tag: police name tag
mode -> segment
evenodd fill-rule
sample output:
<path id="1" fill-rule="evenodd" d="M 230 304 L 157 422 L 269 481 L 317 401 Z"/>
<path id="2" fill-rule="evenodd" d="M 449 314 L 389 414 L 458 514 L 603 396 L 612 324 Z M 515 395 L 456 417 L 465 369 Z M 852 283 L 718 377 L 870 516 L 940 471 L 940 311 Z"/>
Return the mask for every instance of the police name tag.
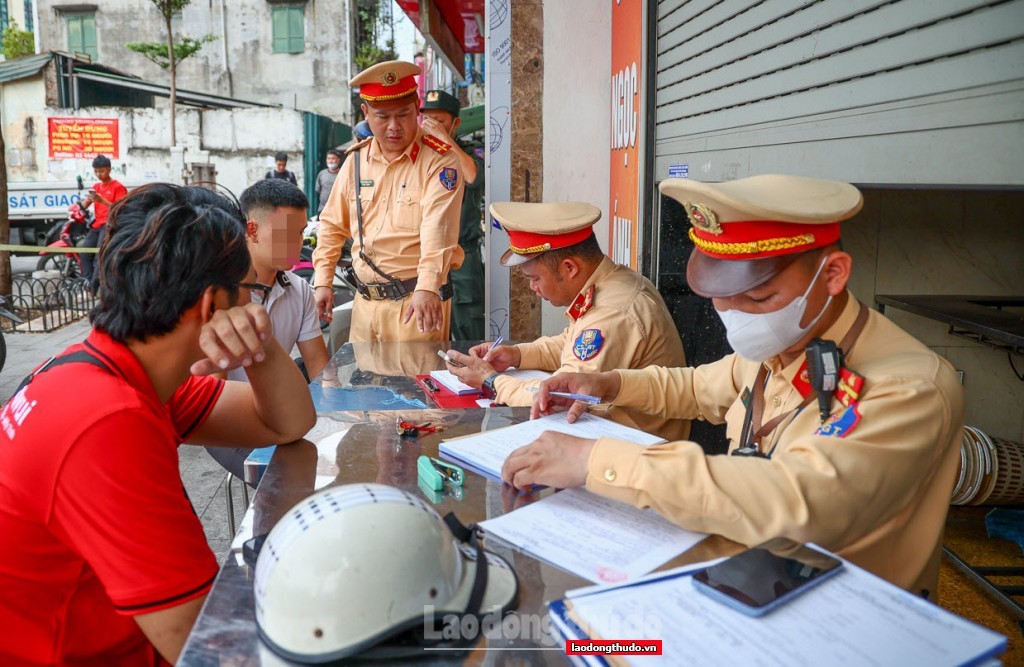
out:
<path id="1" fill-rule="evenodd" d="M 375 182 L 371 179 L 360 179 L 359 183 L 360 187 L 373 187 L 374 183 Z"/>

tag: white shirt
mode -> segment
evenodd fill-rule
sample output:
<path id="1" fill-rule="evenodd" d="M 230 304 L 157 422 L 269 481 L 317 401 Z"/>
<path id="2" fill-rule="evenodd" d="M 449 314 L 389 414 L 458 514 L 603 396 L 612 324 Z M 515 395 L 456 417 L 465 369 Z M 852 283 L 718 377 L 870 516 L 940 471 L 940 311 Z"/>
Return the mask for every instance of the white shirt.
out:
<path id="1" fill-rule="evenodd" d="M 290 285 L 282 286 L 280 279 L 274 280 L 268 300 L 264 306 L 272 320 L 274 336 L 286 352 L 290 353 L 296 343 L 306 341 L 322 335 L 312 287 L 303 279 L 290 271 L 284 271 L 278 276 L 284 276 Z M 228 374 L 228 380 L 248 381 L 244 368 L 232 369 Z M 262 292 L 252 290 L 252 300 L 258 303 L 262 297 Z"/>

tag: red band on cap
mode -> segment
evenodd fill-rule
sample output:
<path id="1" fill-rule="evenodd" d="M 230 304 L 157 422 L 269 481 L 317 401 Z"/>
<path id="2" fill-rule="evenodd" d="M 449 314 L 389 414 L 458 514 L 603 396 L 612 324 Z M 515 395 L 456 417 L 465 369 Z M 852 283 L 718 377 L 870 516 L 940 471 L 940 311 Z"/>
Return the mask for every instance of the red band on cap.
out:
<path id="1" fill-rule="evenodd" d="M 721 224 L 721 233 L 714 234 L 697 227 L 691 227 L 690 237 L 701 252 L 715 258 L 729 260 L 743 260 L 764 258 L 801 252 L 835 243 L 840 237 L 840 223 L 808 224 L 774 221 L 738 221 Z"/>
<path id="2" fill-rule="evenodd" d="M 510 238 L 510 251 L 520 255 L 525 255 L 568 247 L 586 240 L 592 233 L 592 227 L 588 226 L 582 229 L 567 233 L 554 235 L 538 233 L 507 230 Z"/>
<path id="3" fill-rule="evenodd" d="M 359 94 L 361 98 L 369 102 L 382 101 L 388 101 L 401 98 L 416 91 L 418 87 L 416 82 L 415 75 L 411 75 L 401 78 L 392 85 L 385 85 L 382 83 L 373 82 L 361 84 Z"/>

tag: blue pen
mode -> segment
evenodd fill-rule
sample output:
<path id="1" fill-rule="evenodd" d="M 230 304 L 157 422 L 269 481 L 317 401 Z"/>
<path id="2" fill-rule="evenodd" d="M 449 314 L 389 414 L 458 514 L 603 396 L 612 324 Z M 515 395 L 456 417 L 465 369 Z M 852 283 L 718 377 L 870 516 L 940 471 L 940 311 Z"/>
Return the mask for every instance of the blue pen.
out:
<path id="1" fill-rule="evenodd" d="M 594 396 L 564 392 L 553 391 L 548 393 L 552 396 L 567 398 L 591 404 L 599 404 L 602 402 L 600 398 Z M 540 387 L 529 387 L 527 390 L 532 393 L 536 393 L 540 391 Z"/>
<path id="2" fill-rule="evenodd" d="M 489 354 L 503 341 L 503 336 L 499 336 L 496 340 L 484 355 L 485 360 Z"/>

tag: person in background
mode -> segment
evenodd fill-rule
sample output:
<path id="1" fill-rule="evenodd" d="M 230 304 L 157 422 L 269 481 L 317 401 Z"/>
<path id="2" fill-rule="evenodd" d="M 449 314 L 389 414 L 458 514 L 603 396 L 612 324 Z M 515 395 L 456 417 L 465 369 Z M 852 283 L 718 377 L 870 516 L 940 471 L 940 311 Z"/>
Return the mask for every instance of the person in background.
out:
<path id="1" fill-rule="evenodd" d="M 326 205 L 341 165 L 342 160 L 342 156 L 341 152 L 335 149 L 328 149 L 326 157 L 326 168 L 320 171 L 316 179 L 315 190 L 318 201 L 317 216 L 321 212 Z"/>
<path id="2" fill-rule="evenodd" d="M 698 418 L 727 426 L 731 455 L 706 456 L 697 442 L 678 441 L 647 447 L 610 438 L 588 440 L 550 432 L 505 460 L 502 478 L 520 489 L 534 484 L 565 488 L 585 485 L 589 491 L 639 507 L 651 507 L 684 528 L 721 535 L 751 547 L 776 538 L 815 543 L 918 595 L 936 593 L 943 530 L 960 458 L 963 423 L 963 392 L 952 365 L 876 311 L 863 306 L 847 288 L 853 260 L 840 246 L 840 222 L 855 215 L 863 205 L 860 192 L 848 183 L 782 175 L 763 175 L 717 184 L 667 178 L 658 188 L 681 203 L 689 215 L 695 247 L 687 264 L 687 283 L 695 293 L 712 299 L 735 353 L 697 368 L 652 368 L 588 374 L 561 374 L 543 383 L 532 412 L 536 415 L 568 404 L 548 392 L 563 391 L 592 395 L 612 404 L 667 417 Z M 569 421 L 582 412 L 582 403 L 570 407 Z"/>
<path id="3" fill-rule="evenodd" d="M 465 366 L 448 365 L 448 369 L 466 384 L 483 390 L 486 397 L 511 406 L 531 406 L 539 380 L 526 380 L 500 374 L 511 367 L 556 372 L 591 372 L 622 368 L 642 368 L 653 365 L 681 366 L 686 363 L 681 339 L 661 295 L 650 281 L 628 267 L 615 264 L 601 249 L 592 228 L 602 215 L 599 208 L 583 202 L 536 203 L 494 202 L 489 211 L 509 234 L 510 247 L 499 260 L 503 266 L 515 267 L 529 280 L 531 289 L 554 306 L 564 308 L 569 325 L 559 334 L 516 345 L 477 345 L 467 356 L 453 350 L 447 354 Z M 642 411 L 614 409 L 608 415 L 617 421 L 673 440 L 689 435 L 689 420 L 648 415 Z"/>
<path id="4" fill-rule="evenodd" d="M 287 181 L 293 185 L 297 185 L 297 180 L 295 174 L 287 169 L 288 158 L 287 153 L 280 152 L 275 155 L 275 169 L 267 172 L 264 179 L 279 179 Z"/>
<path id="5" fill-rule="evenodd" d="M 484 269 L 481 247 L 483 236 L 481 203 L 484 193 L 484 167 L 481 148 L 467 151 L 457 142 L 457 131 L 461 123 L 459 100 L 443 90 L 432 90 L 427 92 L 420 109 L 422 116 L 421 126 L 423 131 L 452 146 L 452 151 L 459 159 L 465 177 L 465 187 L 460 216 L 459 243 L 465 255 L 462 265 L 450 273 L 454 292 L 452 307 L 451 336 L 453 340 L 476 341 L 485 339 L 485 318 Z"/>
<path id="6" fill-rule="evenodd" d="M 98 180 L 81 202 L 82 209 L 94 206 L 94 220 L 84 239 L 83 247 L 94 248 L 101 247 L 105 234 L 110 208 L 114 203 L 124 198 L 127 194 L 127 189 L 123 184 L 111 177 L 111 160 L 103 155 L 97 155 L 93 160 L 92 165 L 95 175 Z M 98 286 L 98 268 L 97 255 L 92 253 L 81 253 L 82 277 L 89 282 L 90 291 L 96 293 Z"/>
<path id="7" fill-rule="evenodd" d="M 295 186 L 281 180 L 261 180 L 242 192 L 239 205 L 245 218 L 245 237 L 255 273 L 256 288 L 251 291 L 252 302 L 262 306 L 270 316 L 274 335 L 284 351 L 289 352 L 297 345 L 301 358 L 300 367 L 308 379 L 318 375 L 330 359 L 320 327 L 311 285 L 289 270 L 298 260 L 308 201 L 304 193 Z M 244 480 L 244 463 L 253 448 L 206 447 L 208 452 L 225 470 Z M 237 368 L 226 373 L 227 380 L 247 381 L 245 368 Z"/>
<path id="8" fill-rule="evenodd" d="M 100 268 L 99 303 L 90 315 L 93 327 L 88 337 L 33 371 L 0 414 L 0 570 L 0 665 L 167 665 L 175 663 L 219 569 L 200 522 L 182 486 L 177 448 L 184 442 L 258 446 L 299 440 L 315 423 L 315 411 L 302 374 L 274 337 L 270 316 L 249 296 L 254 273 L 245 241 L 245 219 L 234 202 L 204 187 L 154 184 L 137 189 L 112 210 Z M 213 372 L 244 367 L 248 382 L 226 382 L 212 376 Z"/>
<path id="9" fill-rule="evenodd" d="M 358 292 L 351 316 L 350 341 L 449 340 L 450 327 L 451 269 L 460 266 L 463 254 L 458 245 L 458 219 L 464 183 L 460 165 L 449 144 L 423 132 L 418 123 L 417 64 L 390 60 L 365 69 L 348 83 L 359 88 L 363 110 L 374 136 L 352 146 L 320 219 L 317 248 L 314 253 L 316 299 L 320 318 L 331 321 L 335 268 L 346 239 L 353 238 L 351 277 Z"/>

